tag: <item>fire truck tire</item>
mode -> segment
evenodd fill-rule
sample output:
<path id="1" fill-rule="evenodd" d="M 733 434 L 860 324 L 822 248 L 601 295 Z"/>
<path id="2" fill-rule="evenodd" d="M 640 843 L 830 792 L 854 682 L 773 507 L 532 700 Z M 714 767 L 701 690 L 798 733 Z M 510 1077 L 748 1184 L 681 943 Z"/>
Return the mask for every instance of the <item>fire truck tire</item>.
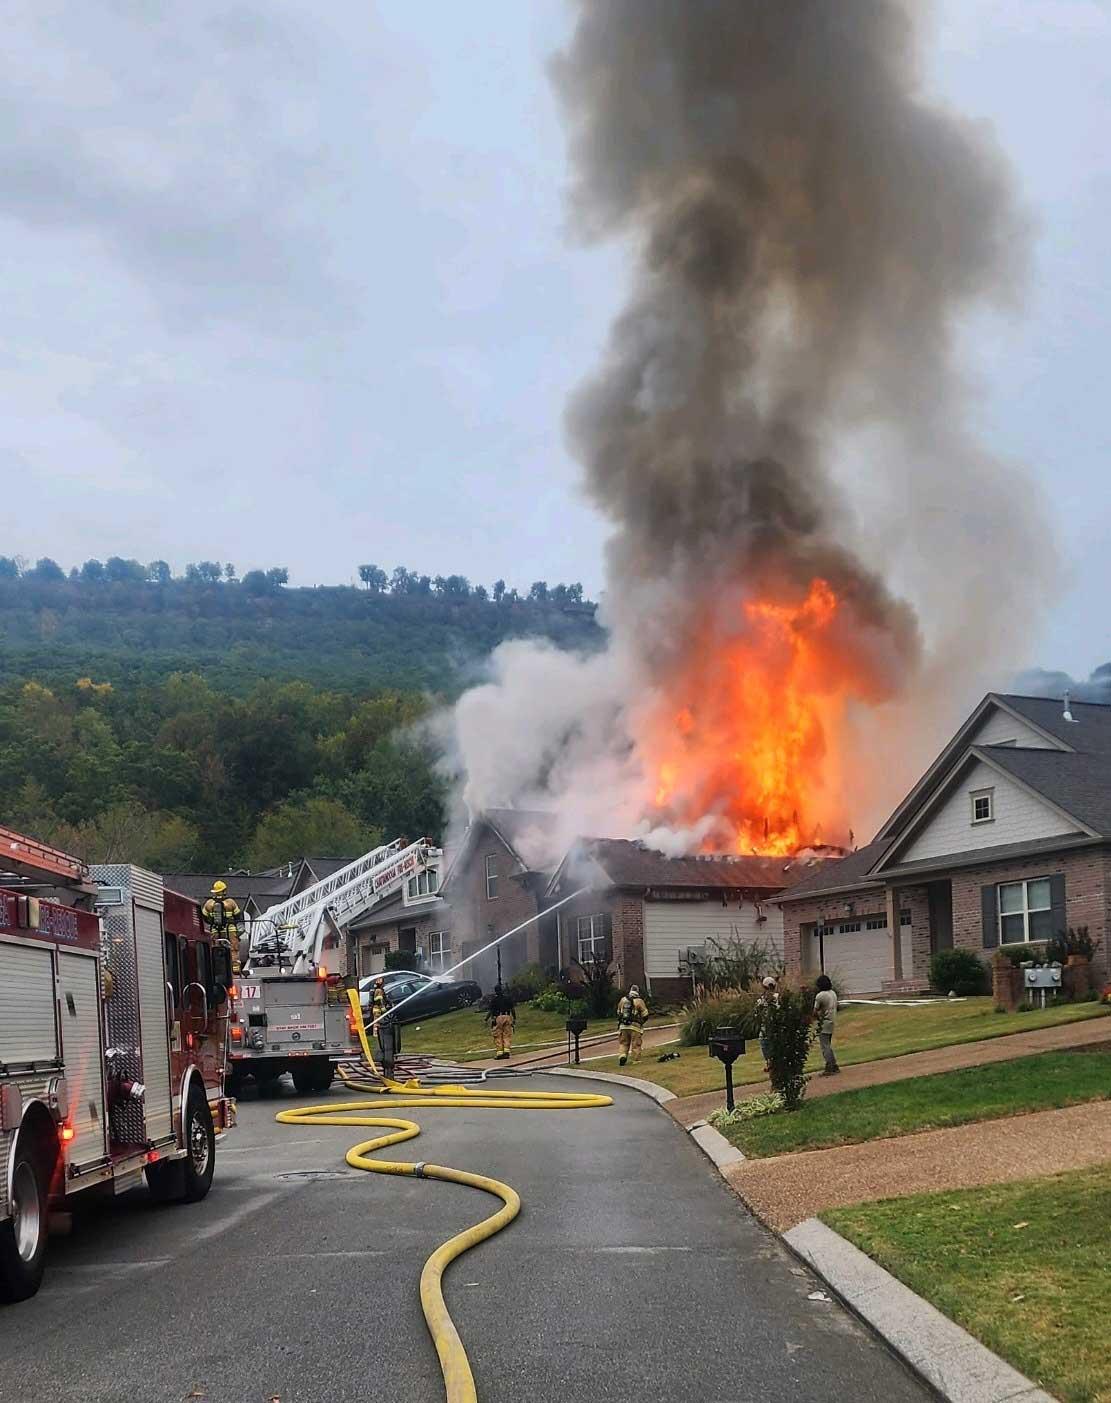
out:
<path id="1" fill-rule="evenodd" d="M 215 1165 L 215 1134 L 210 1110 L 206 1098 L 195 1092 L 189 1096 L 184 1119 L 184 1138 L 186 1153 L 184 1164 L 185 1192 L 183 1196 L 184 1202 L 197 1202 L 206 1196 L 211 1186 Z"/>
<path id="2" fill-rule="evenodd" d="M 13 1167 L 12 1198 L 13 1216 L 0 1225 L 0 1302 L 11 1303 L 27 1299 L 37 1292 L 43 1276 L 47 1241 L 47 1194 L 48 1168 L 41 1163 L 33 1145 L 21 1144 L 17 1149 Z"/>
<path id="3" fill-rule="evenodd" d="M 291 1073 L 295 1089 L 300 1095 L 319 1094 L 330 1089 L 334 1076 L 334 1068 L 330 1062 L 297 1064 L 292 1068 Z"/>

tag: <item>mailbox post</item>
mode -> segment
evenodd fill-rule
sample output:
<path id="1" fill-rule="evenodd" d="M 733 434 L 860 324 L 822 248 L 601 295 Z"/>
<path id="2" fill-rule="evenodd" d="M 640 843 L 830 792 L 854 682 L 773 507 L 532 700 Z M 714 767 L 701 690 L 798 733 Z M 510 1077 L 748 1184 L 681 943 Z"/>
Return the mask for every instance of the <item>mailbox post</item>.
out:
<path id="1" fill-rule="evenodd" d="M 745 1052 L 745 1041 L 739 1029 L 724 1024 L 715 1030 L 709 1039 L 709 1056 L 715 1057 L 723 1063 L 725 1069 L 727 1110 L 732 1111 L 735 1107 L 732 1068 L 734 1061 Z"/>
<path id="2" fill-rule="evenodd" d="M 580 1065 L 580 1053 L 579 1040 L 587 1025 L 587 1019 L 580 1016 L 575 1016 L 567 1019 L 565 1026 L 567 1031 L 568 1053 L 568 1064 L 572 1065 L 572 1043 L 573 1045 L 573 1065 Z"/>

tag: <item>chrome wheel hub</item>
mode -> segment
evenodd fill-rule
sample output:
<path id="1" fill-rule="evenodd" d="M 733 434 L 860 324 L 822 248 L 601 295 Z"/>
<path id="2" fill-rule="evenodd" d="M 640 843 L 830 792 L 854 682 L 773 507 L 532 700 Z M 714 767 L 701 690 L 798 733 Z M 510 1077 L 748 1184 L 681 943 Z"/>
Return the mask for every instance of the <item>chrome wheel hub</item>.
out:
<path id="1" fill-rule="evenodd" d="M 16 1168 L 12 1188 L 13 1223 L 17 1250 L 22 1260 L 28 1263 L 34 1258 L 39 1246 L 42 1230 L 42 1207 L 35 1173 L 31 1165 L 22 1160 Z"/>
<path id="2" fill-rule="evenodd" d="M 194 1171 L 199 1177 L 203 1177 L 207 1170 L 209 1159 L 209 1141 L 206 1129 L 200 1116 L 194 1113 L 191 1117 L 189 1131 L 189 1152 Z"/>

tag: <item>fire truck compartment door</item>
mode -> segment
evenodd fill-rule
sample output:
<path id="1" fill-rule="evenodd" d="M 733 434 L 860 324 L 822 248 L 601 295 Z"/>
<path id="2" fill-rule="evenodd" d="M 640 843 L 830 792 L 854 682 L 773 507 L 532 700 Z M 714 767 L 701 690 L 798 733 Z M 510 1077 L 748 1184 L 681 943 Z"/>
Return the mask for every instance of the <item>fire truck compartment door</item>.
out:
<path id="1" fill-rule="evenodd" d="M 142 1065 L 145 1088 L 144 1106 L 147 1138 L 156 1142 L 172 1134 L 172 1112 L 167 1007 L 168 995 L 164 962 L 162 913 L 137 904 L 134 909 Z"/>
<path id="2" fill-rule="evenodd" d="M 55 1014 L 55 993 L 52 949 L 34 948 L 0 942 L 0 1062 L 15 1065 L 37 1062 L 53 1062 L 58 1054 Z"/>
<path id="3" fill-rule="evenodd" d="M 97 961 L 92 958 L 65 952 L 59 952 L 59 1006 L 66 1080 L 69 1094 L 70 1124 L 75 1134 L 68 1156 L 71 1165 L 80 1166 L 103 1158 L 106 1152 L 105 1135 L 106 1126 Z"/>

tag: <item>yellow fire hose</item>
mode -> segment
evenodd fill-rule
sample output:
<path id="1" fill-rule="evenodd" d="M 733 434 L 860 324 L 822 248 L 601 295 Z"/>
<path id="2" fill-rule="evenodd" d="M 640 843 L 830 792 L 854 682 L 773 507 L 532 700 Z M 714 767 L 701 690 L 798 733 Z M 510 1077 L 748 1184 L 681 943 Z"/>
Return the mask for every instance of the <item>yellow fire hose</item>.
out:
<path id="1" fill-rule="evenodd" d="M 524 1091 L 473 1090 L 462 1085 L 423 1088 L 418 1081 L 399 1083 L 383 1079 L 381 1084 L 363 1082 L 344 1076 L 345 1083 L 355 1089 L 374 1093 L 380 1100 L 339 1102 L 279 1111 L 277 1122 L 298 1125 L 344 1125 L 388 1128 L 392 1132 L 359 1143 L 349 1148 L 344 1159 L 353 1167 L 376 1173 L 432 1178 L 476 1188 L 501 1199 L 503 1206 L 494 1214 L 442 1243 L 426 1260 L 420 1276 L 420 1304 L 440 1361 L 447 1403 L 478 1403 L 475 1384 L 467 1355 L 443 1297 L 442 1276 L 452 1261 L 507 1226 L 520 1213 L 521 1201 L 514 1188 L 493 1178 L 438 1165 L 370 1159 L 371 1153 L 419 1136 L 421 1128 L 413 1121 L 365 1112 L 409 1107 L 540 1110 L 568 1110 L 611 1106 L 613 1098 L 595 1094 Z M 347 991 L 364 1056 L 378 1074 L 365 1029 L 357 990 Z"/>

